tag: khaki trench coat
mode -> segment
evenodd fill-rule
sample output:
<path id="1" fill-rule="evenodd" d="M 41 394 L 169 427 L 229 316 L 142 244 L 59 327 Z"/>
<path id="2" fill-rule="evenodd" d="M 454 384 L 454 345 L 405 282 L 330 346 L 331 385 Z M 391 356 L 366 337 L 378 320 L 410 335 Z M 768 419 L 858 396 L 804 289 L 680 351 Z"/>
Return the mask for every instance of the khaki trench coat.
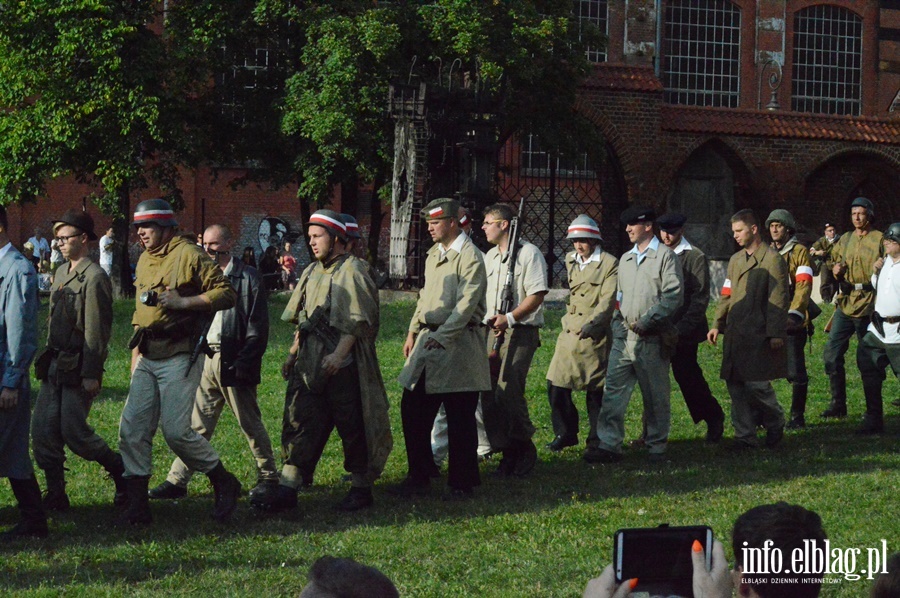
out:
<path id="1" fill-rule="evenodd" d="M 452 249 L 440 258 L 440 247 L 436 244 L 427 252 L 424 287 L 420 291 L 416 309 L 408 330 L 416 335 L 415 344 L 397 380 L 405 388 L 411 391 L 425 369 L 427 394 L 453 393 L 492 390 L 487 355 L 485 351 L 487 330 L 482 324 L 486 311 L 486 273 L 482 255 L 467 237 L 459 253 Z M 426 350 L 424 346 L 428 338 L 436 340 L 444 348 Z"/>
<path id="2" fill-rule="evenodd" d="M 788 286 L 788 269 L 783 258 L 774 250 L 762 244 L 748 259 L 744 249 L 733 255 L 729 261 L 723 295 L 717 308 L 714 327 L 724 336 L 721 378 L 737 382 L 766 381 L 787 377 L 787 360 L 786 345 L 777 350 L 770 349 L 769 338 L 785 338 L 789 303 Z"/>
<path id="3" fill-rule="evenodd" d="M 604 384 L 610 347 L 610 324 L 615 306 L 617 284 L 618 260 L 607 252 L 602 252 L 600 262 L 591 262 L 582 270 L 576 265 L 574 252 L 566 256 L 570 293 L 566 312 L 561 321 L 562 329 L 558 337 L 553 357 L 546 377 L 554 386 L 576 390 L 601 390 Z M 580 339 L 579 334 L 583 326 L 589 323 L 605 330 L 600 340 L 592 338 Z"/>

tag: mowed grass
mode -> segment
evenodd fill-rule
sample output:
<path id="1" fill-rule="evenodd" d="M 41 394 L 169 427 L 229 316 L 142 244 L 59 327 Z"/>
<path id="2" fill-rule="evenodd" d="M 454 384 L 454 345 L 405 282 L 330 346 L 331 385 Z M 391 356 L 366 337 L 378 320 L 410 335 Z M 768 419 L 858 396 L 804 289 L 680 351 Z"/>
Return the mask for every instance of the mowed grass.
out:
<path id="1" fill-rule="evenodd" d="M 403 363 L 401 347 L 413 303 L 383 305 L 379 355 L 390 398 L 395 446 L 371 510 L 341 515 L 332 507 L 345 493 L 340 442 L 333 434 L 316 475 L 314 489 L 301 495 L 298 511 L 278 516 L 255 514 L 244 500 L 229 524 L 211 522 L 212 492 L 206 476 L 196 476 L 184 501 L 152 503 L 155 522 L 148 530 L 115 527 L 118 513 L 111 505 L 112 485 L 97 465 L 72 456 L 68 461 L 68 489 L 74 508 L 67 514 L 51 516 L 49 539 L 0 547 L 0 587 L 5 595 L 104 595 L 287 596 L 299 594 L 310 564 L 323 554 L 351 557 L 385 571 L 406 596 L 579 596 L 589 578 L 596 576 L 611 559 L 613 532 L 624 527 L 709 524 L 733 561 L 729 532 L 736 517 L 751 506 L 782 500 L 803 505 L 821 514 L 833 546 L 848 549 L 878 547 L 885 538 L 890 552 L 900 550 L 900 472 L 900 410 L 889 403 L 899 395 L 893 375 L 885 383 L 886 436 L 861 438 L 852 434 L 864 409 L 853 341 L 848 355 L 849 419 L 829 422 L 818 417 L 828 404 L 828 383 L 820 363 L 825 336 L 821 331 L 831 308 L 819 319 L 808 360 L 811 383 L 807 430 L 789 435 L 777 450 L 735 455 L 704 443 L 705 424 L 693 426 L 677 387 L 673 384 L 670 464 L 652 467 L 641 450 L 628 450 L 624 463 L 614 466 L 589 466 L 582 461 L 580 447 L 552 455 L 542 446 L 552 438 L 545 378 L 563 310 L 552 308 L 529 379 L 528 396 L 541 460 L 529 479 L 498 481 L 487 475 L 497 463 L 482 465 L 483 483 L 472 502 L 442 503 L 435 487 L 434 497 L 406 503 L 385 493 L 382 486 L 403 480 L 406 464 L 399 409 L 401 391 L 395 379 Z M 101 435 L 115 447 L 119 417 L 127 392 L 131 303 L 116 304 L 116 325 L 103 393 L 92 408 L 91 421 Z M 271 298 L 272 331 L 259 396 L 266 424 L 278 447 L 284 387 L 278 369 L 290 343 L 291 328 L 277 320 L 287 299 Z M 232 415 L 225 413 L 213 440 L 225 463 L 248 488 L 255 483 L 255 465 Z M 720 349 L 704 345 L 699 355 L 716 396 L 728 412 L 728 395 L 718 375 Z M 173 456 L 158 433 L 154 445 L 154 485 L 163 481 Z M 864 579 L 825 586 L 823 596 L 866 596 L 870 582 Z M 0 481 L 0 525 L 12 525 L 18 516 L 8 484 Z M 640 435 L 640 395 L 637 390 L 628 411 L 627 436 Z M 784 408 L 789 408 L 790 386 L 782 380 L 775 384 Z M 586 428 L 583 392 L 575 395 L 582 414 L 582 442 Z"/>

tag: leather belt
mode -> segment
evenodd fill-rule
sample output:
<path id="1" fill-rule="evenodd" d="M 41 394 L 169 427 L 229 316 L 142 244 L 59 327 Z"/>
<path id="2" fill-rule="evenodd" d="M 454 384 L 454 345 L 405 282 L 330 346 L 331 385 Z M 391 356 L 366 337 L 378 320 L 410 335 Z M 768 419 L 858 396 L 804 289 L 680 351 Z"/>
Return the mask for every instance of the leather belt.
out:
<path id="1" fill-rule="evenodd" d="M 900 323 L 900 316 L 882 316 L 882 320 L 887 323 L 893 324 L 896 323 Z"/>
<path id="2" fill-rule="evenodd" d="M 427 329 L 433 332 L 438 330 L 441 325 L 433 324 L 422 324 L 422 327 Z M 485 325 L 481 323 L 470 323 L 466 325 L 466 328 L 471 329 L 475 329 L 485 327 Z"/>

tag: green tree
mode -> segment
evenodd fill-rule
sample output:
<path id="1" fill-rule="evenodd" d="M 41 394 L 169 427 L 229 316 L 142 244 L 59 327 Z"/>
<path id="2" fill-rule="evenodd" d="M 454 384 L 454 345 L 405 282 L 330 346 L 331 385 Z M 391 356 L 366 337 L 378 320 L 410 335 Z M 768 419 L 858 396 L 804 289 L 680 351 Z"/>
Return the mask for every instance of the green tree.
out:
<path id="1" fill-rule="evenodd" d="M 302 173 L 299 197 L 312 202 L 324 202 L 337 182 L 345 192 L 360 180 L 373 183 L 373 233 L 370 239 L 370 259 L 374 255 L 380 224 L 379 191 L 391 171 L 393 124 L 385 108 L 390 84 L 415 79 L 437 89 L 466 88 L 462 103 L 447 103 L 448 120 L 468 118 L 474 108 L 492 113 L 500 141 L 517 131 L 538 132 L 551 146 L 572 146 L 578 133 L 591 128 L 578 126 L 574 106 L 578 85 L 590 67 L 584 53 L 585 44 L 599 45 L 598 32 L 581 30 L 572 16 L 572 0 L 472 2 L 468 0 L 439 0 L 431 3 L 351 1 L 297 3 L 287 0 L 259 0 L 256 13 L 259 22 L 290 22 L 303 42 L 296 70 L 287 80 L 283 119 L 283 132 L 303 139 L 294 164 Z"/>

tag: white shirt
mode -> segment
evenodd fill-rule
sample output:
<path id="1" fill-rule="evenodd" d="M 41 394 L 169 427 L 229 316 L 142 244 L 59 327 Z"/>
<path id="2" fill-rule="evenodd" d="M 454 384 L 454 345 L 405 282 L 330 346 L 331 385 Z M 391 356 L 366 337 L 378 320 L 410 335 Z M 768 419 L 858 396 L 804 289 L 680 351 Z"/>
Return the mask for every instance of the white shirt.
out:
<path id="1" fill-rule="evenodd" d="M 900 316 L 900 260 L 894 261 L 890 256 L 885 255 L 884 264 L 878 275 L 872 275 L 872 284 L 876 287 L 875 310 L 882 316 Z M 882 338 L 875 329 L 874 324 L 869 325 L 868 330 L 886 344 L 900 344 L 900 323 L 889 324 L 885 322 L 883 326 L 885 334 Z"/>
<path id="2" fill-rule="evenodd" d="M 100 257 L 100 264 L 112 265 L 113 261 L 113 252 L 111 248 L 115 241 L 107 235 L 103 235 L 99 241 Z"/>
<path id="3" fill-rule="evenodd" d="M 50 252 L 50 247 L 48 242 L 46 238 L 42 237 L 39 242 L 36 237 L 32 237 L 27 240 L 32 243 L 34 247 L 33 253 L 33 257 L 40 259 L 44 256 L 42 255 Z"/>
<path id="4" fill-rule="evenodd" d="M 219 310 L 215 314 L 207 333 L 207 343 L 212 347 L 217 346 L 221 344 L 222 320 L 222 316 L 223 310 Z M 233 269 L 234 258 L 232 257 L 223 271 L 223 273 L 226 277 L 230 275 Z"/>
<path id="5" fill-rule="evenodd" d="M 450 246 L 446 248 L 444 248 L 443 244 L 439 244 L 440 254 L 440 258 L 443 258 L 449 250 L 454 250 L 459 254 L 468 237 L 465 232 L 460 232 L 456 239 L 452 242 Z"/>
<path id="6" fill-rule="evenodd" d="M 679 243 L 673 250 L 677 255 L 681 255 L 683 252 L 692 250 L 693 249 L 692 245 L 688 242 L 686 238 L 682 236 L 682 237 Z"/>
<path id="7" fill-rule="evenodd" d="M 546 263 L 538 248 L 531 243 L 523 242 L 520 246 L 517 254 L 513 288 L 513 309 L 521 304 L 526 297 L 548 291 Z M 508 254 L 502 255 L 498 246 L 494 246 L 486 253 L 485 264 L 487 274 L 486 319 L 493 317 L 499 311 L 503 288 L 508 275 Z M 542 326 L 544 322 L 543 311 L 543 303 L 537 309 L 517 322 L 507 313 L 507 320 L 509 325 L 519 324 L 535 326 Z"/>
<path id="8" fill-rule="evenodd" d="M 594 250 L 590 257 L 586 260 L 583 259 L 581 255 L 576 252 L 575 255 L 575 262 L 579 267 L 582 272 L 588 264 L 592 262 L 601 262 L 601 256 L 603 252 L 601 246 L 597 245 Z"/>
<path id="9" fill-rule="evenodd" d="M 658 250 L 660 241 L 656 236 L 653 236 L 651 240 L 642 252 L 638 250 L 638 246 L 636 243 L 633 248 L 629 251 L 637 256 L 637 262 L 639 266 L 646 256 L 648 251 L 652 249 L 654 251 Z"/>

